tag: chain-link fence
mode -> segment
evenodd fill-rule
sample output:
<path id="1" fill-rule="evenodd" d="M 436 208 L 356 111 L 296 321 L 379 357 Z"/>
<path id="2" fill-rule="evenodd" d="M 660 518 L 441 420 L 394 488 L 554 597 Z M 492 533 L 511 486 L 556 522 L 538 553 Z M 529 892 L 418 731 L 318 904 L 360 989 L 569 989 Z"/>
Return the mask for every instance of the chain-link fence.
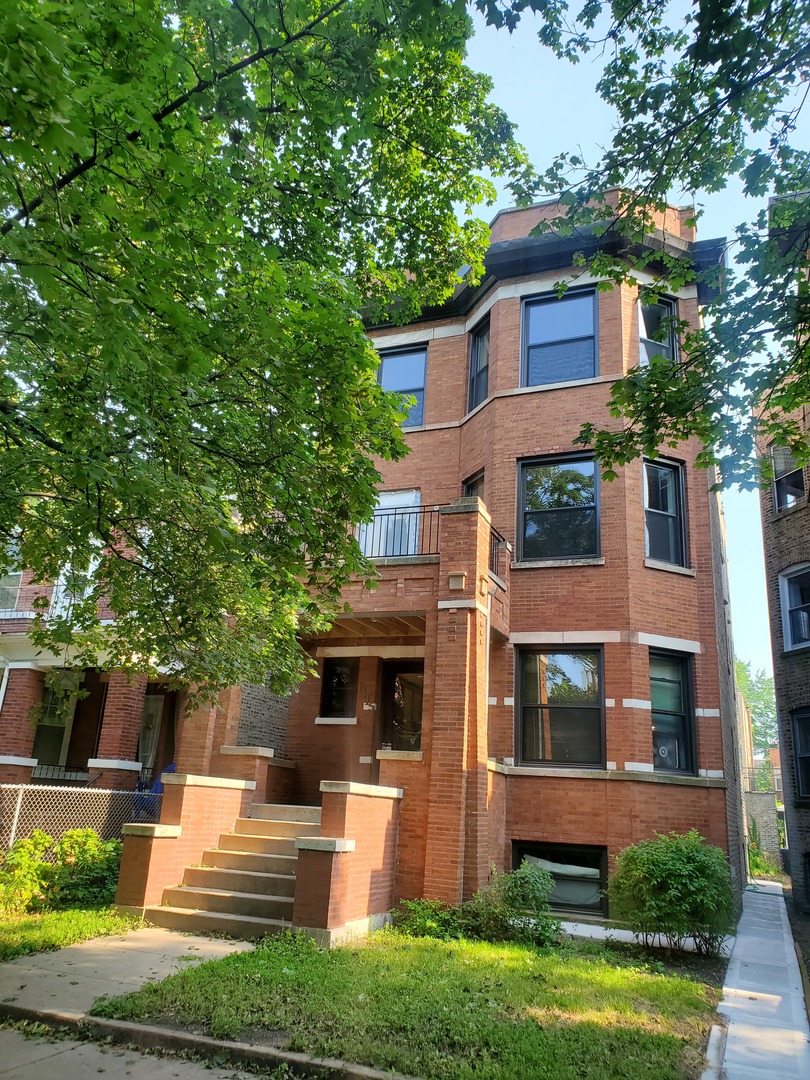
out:
<path id="1" fill-rule="evenodd" d="M 0 784 L 0 851 L 7 851 L 16 839 L 27 837 L 37 828 L 56 838 L 72 828 L 93 828 L 105 839 L 120 838 L 122 826 L 129 822 L 157 822 L 160 817 L 162 795 L 154 793 L 57 786 Z"/>

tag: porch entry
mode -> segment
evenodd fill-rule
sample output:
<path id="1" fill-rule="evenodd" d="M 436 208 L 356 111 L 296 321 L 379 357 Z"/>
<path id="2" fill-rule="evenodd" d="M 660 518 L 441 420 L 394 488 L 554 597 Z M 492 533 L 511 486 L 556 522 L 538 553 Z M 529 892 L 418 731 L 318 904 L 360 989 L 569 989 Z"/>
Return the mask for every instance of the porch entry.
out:
<path id="1" fill-rule="evenodd" d="M 421 749 L 421 738 L 424 680 L 424 660 L 387 660 L 382 662 L 380 749 L 400 751 L 417 751 Z"/>

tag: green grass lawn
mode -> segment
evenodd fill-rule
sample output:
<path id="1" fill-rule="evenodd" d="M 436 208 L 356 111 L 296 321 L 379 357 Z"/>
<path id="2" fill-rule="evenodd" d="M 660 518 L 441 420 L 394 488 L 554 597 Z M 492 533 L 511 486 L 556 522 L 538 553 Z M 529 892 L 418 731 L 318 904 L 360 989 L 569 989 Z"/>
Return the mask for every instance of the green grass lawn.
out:
<path id="1" fill-rule="evenodd" d="M 132 916 L 122 915 L 109 908 L 95 909 L 76 909 L 38 914 L 26 914 L 0 917 L 0 960 L 8 960 L 23 955 L 59 948 L 96 937 L 125 932 L 142 924 L 142 920 Z"/>
<path id="2" fill-rule="evenodd" d="M 463 1078 L 581 1080 L 690 1078 L 700 1076 L 704 1047 L 718 995 L 714 988 L 685 977 L 660 973 L 605 947 L 589 943 L 539 951 L 520 946 L 408 938 L 395 932 L 382 932 L 362 946 L 320 952 L 307 940 L 290 936 L 273 939 L 255 951 L 204 964 L 133 993 L 95 1006 L 96 1015 L 179 1026 L 223 1038 L 247 1037 L 321 1055 L 330 1055 L 430 1079 Z"/>

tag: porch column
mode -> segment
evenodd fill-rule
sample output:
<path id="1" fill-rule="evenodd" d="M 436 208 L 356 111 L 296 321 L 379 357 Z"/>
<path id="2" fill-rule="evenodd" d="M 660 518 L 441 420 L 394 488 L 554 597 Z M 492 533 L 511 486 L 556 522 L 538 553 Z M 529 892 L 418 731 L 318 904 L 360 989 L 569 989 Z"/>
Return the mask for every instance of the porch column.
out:
<path id="1" fill-rule="evenodd" d="M 454 903 L 470 895 L 487 880 L 489 859 L 487 824 L 487 711 L 486 660 L 489 647 L 487 610 L 490 519 L 480 499 L 463 499 L 442 510 L 437 639 L 435 674 L 435 693 L 430 762 L 431 773 L 426 841 L 425 895 Z"/>
<path id="2" fill-rule="evenodd" d="M 136 677 L 129 681 L 123 672 L 109 672 L 107 692 L 102 716 L 97 754 L 87 762 L 91 783 L 97 788 L 111 788 L 121 790 L 135 789 L 142 766 L 137 757 L 142 715 L 147 682 L 146 676 Z"/>
<path id="3" fill-rule="evenodd" d="M 31 717 L 31 709 L 42 701 L 44 685 L 44 673 L 32 667 L 23 668 L 15 667 L 7 669 L 4 698 L 0 712 L 0 783 L 29 783 L 36 760 L 33 755 L 36 726 Z"/>

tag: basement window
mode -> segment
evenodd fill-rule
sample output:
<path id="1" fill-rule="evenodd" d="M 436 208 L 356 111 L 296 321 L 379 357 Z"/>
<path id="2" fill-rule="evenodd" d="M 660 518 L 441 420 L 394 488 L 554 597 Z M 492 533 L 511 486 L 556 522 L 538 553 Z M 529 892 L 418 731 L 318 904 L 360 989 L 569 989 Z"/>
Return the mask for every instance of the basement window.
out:
<path id="1" fill-rule="evenodd" d="M 564 912 L 579 912 L 602 915 L 607 913 L 605 894 L 607 883 L 607 848 L 595 846 L 531 843 L 513 841 L 513 869 L 518 868 L 524 859 L 531 864 L 547 869 L 554 880 L 554 888 L 550 897 L 550 905 L 553 910 Z"/>

